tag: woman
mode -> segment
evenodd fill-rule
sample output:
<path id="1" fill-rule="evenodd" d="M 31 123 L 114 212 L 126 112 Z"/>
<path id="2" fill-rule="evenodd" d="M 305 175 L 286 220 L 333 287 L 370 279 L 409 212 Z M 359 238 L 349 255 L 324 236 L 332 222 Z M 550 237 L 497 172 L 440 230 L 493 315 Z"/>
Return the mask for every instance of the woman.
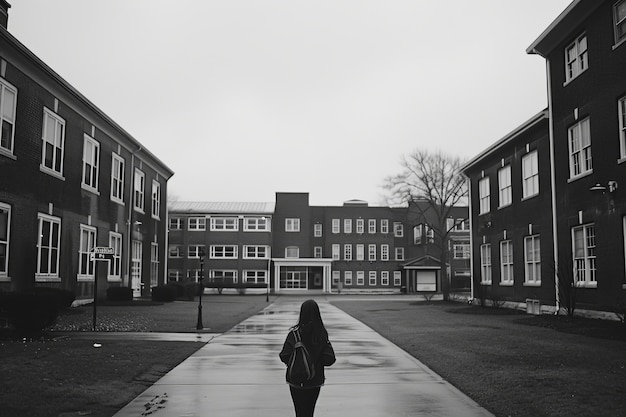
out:
<path id="1" fill-rule="evenodd" d="M 302 304 L 298 323 L 290 329 L 279 357 L 287 365 L 296 344 L 296 332 L 298 332 L 313 361 L 315 370 L 313 378 L 302 383 L 294 383 L 287 374 L 287 378 L 295 410 L 296 417 L 312 417 L 321 387 L 325 382 L 324 367 L 332 365 L 335 361 L 335 355 L 322 320 L 318 304 L 312 299 L 306 301 Z"/>

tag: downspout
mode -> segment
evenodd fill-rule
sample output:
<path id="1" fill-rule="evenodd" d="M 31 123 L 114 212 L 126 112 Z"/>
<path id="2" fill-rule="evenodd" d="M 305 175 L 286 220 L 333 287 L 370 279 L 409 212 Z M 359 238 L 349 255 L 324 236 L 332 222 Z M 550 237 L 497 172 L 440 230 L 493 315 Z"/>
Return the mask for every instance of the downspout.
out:
<path id="1" fill-rule="evenodd" d="M 472 236 L 474 228 L 473 225 L 473 219 L 472 200 L 471 196 L 472 194 L 471 181 L 468 176 L 467 180 L 468 188 L 469 218 L 470 234 L 470 285 L 471 283 L 470 292 L 470 302 L 473 302 L 474 298 L 474 278 L 473 276 L 474 272 L 473 265 L 474 267 L 473 257 L 474 251 L 473 236 Z"/>
<path id="2" fill-rule="evenodd" d="M 555 162 L 555 152 L 554 125 L 552 101 L 552 84 L 551 80 L 550 63 L 546 57 L 547 90 L 548 100 L 549 134 L 550 152 L 550 169 L 551 191 L 552 217 L 553 249 L 553 253 L 555 265 L 554 272 L 555 296 L 555 315 L 558 315 L 560 308 L 559 279 L 558 274 L 559 263 L 558 242 L 558 232 L 556 208 L 556 185 Z"/>

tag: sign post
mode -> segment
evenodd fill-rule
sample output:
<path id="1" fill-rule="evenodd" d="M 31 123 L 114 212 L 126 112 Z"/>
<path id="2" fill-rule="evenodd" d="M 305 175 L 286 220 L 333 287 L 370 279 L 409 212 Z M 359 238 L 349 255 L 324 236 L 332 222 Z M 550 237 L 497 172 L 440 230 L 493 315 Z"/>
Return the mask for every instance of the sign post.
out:
<path id="1" fill-rule="evenodd" d="M 91 261 L 99 262 L 101 261 L 110 262 L 113 258 L 114 252 L 114 248 L 110 247 L 94 247 L 90 255 Z M 97 272 L 98 269 L 96 264 L 94 267 L 94 293 L 93 312 L 92 327 L 92 331 L 96 332 L 97 308 L 97 302 L 98 298 L 97 291 L 98 287 Z"/>

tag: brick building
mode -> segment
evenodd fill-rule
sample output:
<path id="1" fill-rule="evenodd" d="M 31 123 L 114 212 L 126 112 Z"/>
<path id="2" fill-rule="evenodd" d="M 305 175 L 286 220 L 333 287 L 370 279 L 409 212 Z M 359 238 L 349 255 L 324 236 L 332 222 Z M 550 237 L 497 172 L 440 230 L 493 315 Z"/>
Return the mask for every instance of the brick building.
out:
<path id="1" fill-rule="evenodd" d="M 166 186 L 173 172 L 135 139 L 56 73 L 9 33 L 6 26 L 9 4 L 0 0 L 0 15 L 3 19 L 0 29 L 0 116 L 2 127 L 0 146 L 0 287 L 5 290 L 29 288 L 35 286 L 51 286 L 74 290 L 79 298 L 93 298 L 95 276 L 102 291 L 109 285 L 132 286 L 137 294 L 149 294 L 150 287 L 164 282 L 163 257 L 166 239 Z M 90 260 L 90 251 L 96 246 L 113 247 L 114 254 L 110 264 Z"/>

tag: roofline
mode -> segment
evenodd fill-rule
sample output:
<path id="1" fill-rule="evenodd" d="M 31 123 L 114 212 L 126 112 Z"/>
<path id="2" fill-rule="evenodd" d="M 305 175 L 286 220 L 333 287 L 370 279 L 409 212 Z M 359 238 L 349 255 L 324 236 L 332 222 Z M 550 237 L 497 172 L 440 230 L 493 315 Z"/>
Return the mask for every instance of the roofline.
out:
<path id="1" fill-rule="evenodd" d="M 144 147 L 143 144 L 136 139 L 128 132 L 64 79 L 49 66 L 32 52 L 5 28 L 0 27 L 0 37 L 5 37 L 8 42 L 13 44 L 27 59 L 68 92 L 76 99 L 100 117 L 114 129 L 116 130 L 138 148 L 135 152 L 142 152 L 156 162 L 165 172 L 168 180 L 174 174 L 173 170 L 151 152 Z"/>
<path id="2" fill-rule="evenodd" d="M 540 122 L 544 120 L 549 120 L 549 116 L 548 109 L 544 109 L 538 113 L 496 142 L 473 158 L 461 167 L 461 172 L 465 174 L 467 170 L 473 167 L 476 163 L 508 143 Z"/>

